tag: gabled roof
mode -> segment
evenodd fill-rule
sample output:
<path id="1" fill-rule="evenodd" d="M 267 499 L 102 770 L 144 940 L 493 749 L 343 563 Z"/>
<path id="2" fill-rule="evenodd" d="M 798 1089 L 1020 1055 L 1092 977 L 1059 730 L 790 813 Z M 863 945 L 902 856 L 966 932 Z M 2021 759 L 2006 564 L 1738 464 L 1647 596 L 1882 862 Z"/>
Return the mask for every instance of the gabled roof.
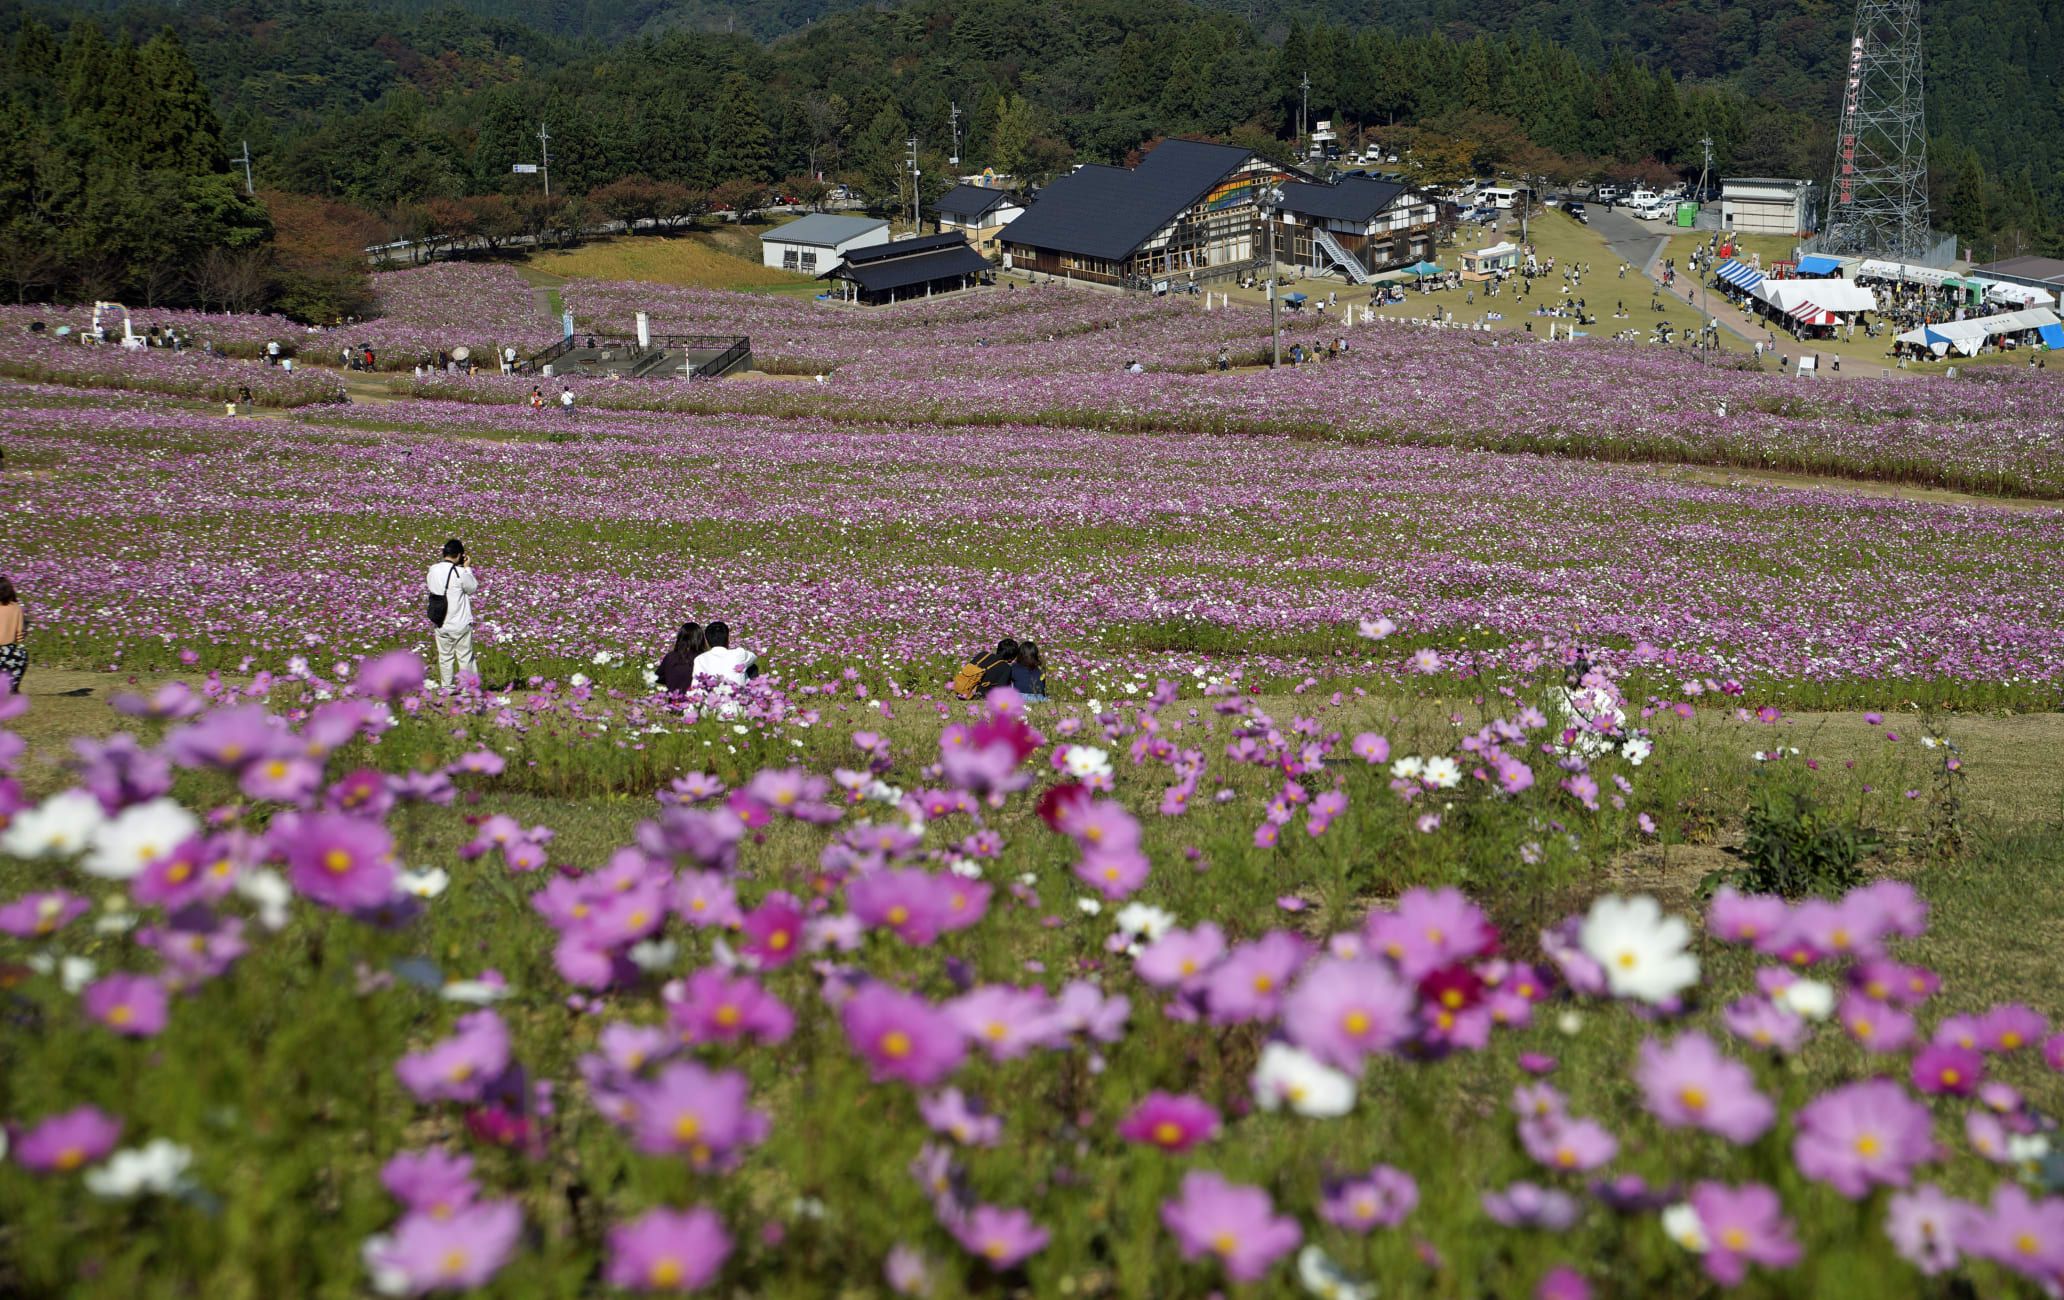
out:
<path id="1" fill-rule="evenodd" d="M 808 215 L 765 232 L 759 237 L 765 242 L 792 243 L 834 248 L 842 243 L 888 225 L 887 220 L 819 213 Z"/>
<path id="2" fill-rule="evenodd" d="M 821 277 L 853 281 L 865 292 L 884 292 L 915 284 L 986 271 L 990 264 L 957 233 L 903 241 L 864 250 L 848 258 L 843 266 Z"/>
<path id="3" fill-rule="evenodd" d="M 1109 261 L 1121 261 L 1249 160 L 1253 152 L 1241 147 L 1178 139 L 1162 140 L 1133 171 L 1090 164 L 1049 184 L 1027 211 L 1010 225 L 1003 239 L 1014 245 L 1052 249 Z"/>
<path id="4" fill-rule="evenodd" d="M 936 213 L 967 217 L 981 216 L 1004 204 L 1019 202 L 1018 197 L 1006 190 L 963 183 L 957 184 L 938 199 L 932 207 Z"/>
<path id="5" fill-rule="evenodd" d="M 1333 184 L 1291 182 L 1281 185 L 1285 198 L 1283 207 L 1288 211 L 1301 215 L 1360 224 L 1368 222 L 1407 192 L 1408 187 L 1402 184 L 1363 177 L 1345 177 Z"/>
<path id="6" fill-rule="evenodd" d="M 2055 281 L 2064 280 L 2064 260 L 2035 256 L 2022 256 L 1994 262 L 1977 268 L 1981 273 L 1989 273 L 2018 276 L 2023 278 L 2044 281 Z"/>

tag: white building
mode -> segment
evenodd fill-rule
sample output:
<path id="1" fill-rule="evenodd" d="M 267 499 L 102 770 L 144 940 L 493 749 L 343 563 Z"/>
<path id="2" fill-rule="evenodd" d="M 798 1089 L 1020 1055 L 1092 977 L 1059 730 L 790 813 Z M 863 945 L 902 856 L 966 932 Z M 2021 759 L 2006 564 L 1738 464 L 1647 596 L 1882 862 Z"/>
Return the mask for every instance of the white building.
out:
<path id="1" fill-rule="evenodd" d="M 1813 230 L 1811 182 L 1806 180 L 1762 178 L 1722 178 L 1721 228 L 1735 233 L 1795 237 Z"/>
<path id="2" fill-rule="evenodd" d="M 814 213 L 770 230 L 761 236 L 764 266 L 818 277 L 841 266 L 848 251 L 889 243 L 890 231 L 888 220 Z"/>

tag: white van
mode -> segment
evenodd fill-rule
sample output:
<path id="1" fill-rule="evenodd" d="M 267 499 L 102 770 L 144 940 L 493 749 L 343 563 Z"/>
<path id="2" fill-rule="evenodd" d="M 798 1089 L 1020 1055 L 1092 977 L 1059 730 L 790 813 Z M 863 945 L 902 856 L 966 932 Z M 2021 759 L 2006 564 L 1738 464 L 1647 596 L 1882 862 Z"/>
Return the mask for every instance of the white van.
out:
<path id="1" fill-rule="evenodd" d="M 1510 210 L 1514 205 L 1516 196 L 1526 191 L 1521 187 L 1490 186 L 1479 190 L 1478 203 L 1494 206 L 1501 210 Z"/>
<path id="2" fill-rule="evenodd" d="M 1654 220 L 1665 219 L 1673 214 L 1675 205 L 1670 202 L 1659 198 L 1654 198 L 1633 208 L 1633 215 L 1642 220 Z"/>

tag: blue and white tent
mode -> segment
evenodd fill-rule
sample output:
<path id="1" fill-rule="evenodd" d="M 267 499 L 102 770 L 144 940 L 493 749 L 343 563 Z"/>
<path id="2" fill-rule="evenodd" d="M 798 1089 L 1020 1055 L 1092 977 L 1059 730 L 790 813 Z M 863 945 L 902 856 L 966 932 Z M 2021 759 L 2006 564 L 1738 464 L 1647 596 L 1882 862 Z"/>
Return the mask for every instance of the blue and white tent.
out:
<path id="1" fill-rule="evenodd" d="M 1765 279 L 1761 272 L 1743 263 L 1731 260 L 1722 264 L 1718 268 L 1717 273 L 1722 280 L 1745 292 L 1751 292 Z"/>

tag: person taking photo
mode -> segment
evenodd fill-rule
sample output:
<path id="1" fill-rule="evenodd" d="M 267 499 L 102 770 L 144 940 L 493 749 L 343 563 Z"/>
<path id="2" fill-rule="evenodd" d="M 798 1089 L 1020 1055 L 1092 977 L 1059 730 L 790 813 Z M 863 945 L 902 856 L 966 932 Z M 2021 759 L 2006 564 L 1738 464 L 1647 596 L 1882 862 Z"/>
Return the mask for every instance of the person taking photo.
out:
<path id="1" fill-rule="evenodd" d="M 459 539 L 448 539 L 443 547 L 440 560 L 429 568 L 425 579 L 428 596 L 427 613 L 434 628 L 440 684 L 447 691 L 451 687 L 455 671 L 463 675 L 477 675 L 472 638 L 473 620 L 470 598 L 478 589 L 478 583 L 468 564 L 465 548 Z"/>

